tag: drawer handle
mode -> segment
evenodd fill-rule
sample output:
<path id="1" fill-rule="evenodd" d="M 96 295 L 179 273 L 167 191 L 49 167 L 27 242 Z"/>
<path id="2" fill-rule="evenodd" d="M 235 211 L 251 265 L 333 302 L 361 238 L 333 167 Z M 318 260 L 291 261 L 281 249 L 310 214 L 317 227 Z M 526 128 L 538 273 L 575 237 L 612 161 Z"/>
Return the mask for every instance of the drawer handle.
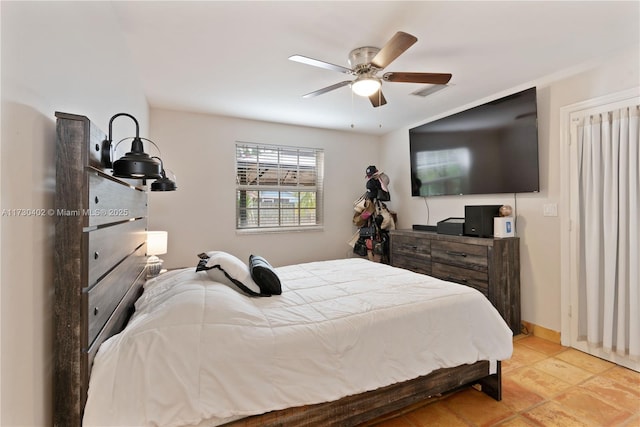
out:
<path id="1" fill-rule="evenodd" d="M 450 281 L 457 281 L 465 283 L 469 282 L 468 281 L 468 279 L 462 278 L 456 278 L 451 276 L 447 276 L 447 280 Z"/>
<path id="2" fill-rule="evenodd" d="M 464 257 L 467 257 L 467 254 L 463 252 L 447 251 L 445 252 L 449 255 Z"/>
<path id="3" fill-rule="evenodd" d="M 411 248 L 412 250 L 417 251 L 418 247 L 419 246 L 411 246 Z"/>

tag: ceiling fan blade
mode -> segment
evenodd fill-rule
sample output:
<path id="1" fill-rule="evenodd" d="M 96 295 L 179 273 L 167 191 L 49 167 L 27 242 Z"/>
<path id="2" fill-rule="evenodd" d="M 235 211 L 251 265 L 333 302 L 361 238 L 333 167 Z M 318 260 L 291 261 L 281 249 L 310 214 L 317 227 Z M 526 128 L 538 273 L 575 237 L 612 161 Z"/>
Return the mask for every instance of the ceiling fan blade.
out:
<path id="1" fill-rule="evenodd" d="M 353 74 L 352 70 L 348 68 L 318 60 L 300 55 L 291 55 L 288 59 L 293 61 L 326 69 L 343 73 L 348 74 Z"/>
<path id="2" fill-rule="evenodd" d="M 303 95 L 303 98 L 309 98 L 317 96 L 328 92 L 339 88 L 350 84 L 353 83 L 349 80 L 345 81 L 343 81 L 327 87 Z"/>
<path id="3" fill-rule="evenodd" d="M 449 73 L 424 73 L 402 72 L 388 72 L 383 75 L 383 80 L 391 82 L 421 83 L 428 84 L 447 84 L 453 75 Z"/>
<path id="4" fill-rule="evenodd" d="M 417 41 L 417 37 L 404 32 L 400 31 L 395 34 L 375 56 L 371 62 L 373 66 L 379 69 L 384 69 L 393 61 Z"/>
<path id="5" fill-rule="evenodd" d="M 382 90 L 378 90 L 377 92 L 369 96 L 369 98 L 373 106 L 374 107 L 378 107 L 382 105 L 385 105 L 387 102 L 384 96 L 381 91 Z"/>

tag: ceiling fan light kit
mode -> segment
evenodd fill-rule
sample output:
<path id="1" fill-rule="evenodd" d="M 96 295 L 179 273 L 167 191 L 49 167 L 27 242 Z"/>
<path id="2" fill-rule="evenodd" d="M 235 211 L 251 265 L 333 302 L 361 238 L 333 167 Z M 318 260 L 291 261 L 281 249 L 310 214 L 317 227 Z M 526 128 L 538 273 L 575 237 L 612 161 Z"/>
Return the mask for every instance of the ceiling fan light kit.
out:
<path id="1" fill-rule="evenodd" d="M 378 78 L 371 76 L 362 76 L 357 78 L 351 85 L 352 91 L 357 95 L 365 97 L 368 97 L 374 94 L 379 90 L 381 86 L 381 82 Z"/>
<path id="2" fill-rule="evenodd" d="M 289 57 L 290 60 L 354 76 L 357 78 L 352 81 L 347 80 L 303 95 L 304 98 L 314 97 L 345 86 L 350 85 L 353 92 L 359 96 L 368 97 L 374 108 L 387 104 L 381 89 L 382 80 L 393 83 L 412 83 L 442 85 L 446 85 L 453 75 L 446 73 L 430 73 L 392 72 L 386 73 L 380 78 L 375 75 L 385 68 L 417 41 L 416 37 L 407 33 L 399 31 L 388 41 L 382 49 L 368 46 L 354 49 L 349 53 L 348 61 L 351 69 L 300 55 L 293 55 Z"/>

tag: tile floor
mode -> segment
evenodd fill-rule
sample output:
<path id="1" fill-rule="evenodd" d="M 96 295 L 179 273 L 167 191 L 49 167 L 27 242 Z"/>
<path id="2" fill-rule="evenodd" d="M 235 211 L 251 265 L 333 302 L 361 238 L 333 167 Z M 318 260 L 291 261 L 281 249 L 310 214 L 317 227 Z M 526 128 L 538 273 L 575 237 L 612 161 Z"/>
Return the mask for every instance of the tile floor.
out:
<path id="1" fill-rule="evenodd" d="M 625 368 L 567 347 L 533 336 L 519 336 L 514 339 L 514 353 L 510 360 L 502 362 L 503 371 L 503 400 L 498 402 L 471 387 L 417 404 L 401 413 L 397 413 L 368 425 L 379 427 L 456 427 L 495 426 L 514 427 L 518 426 L 571 427 L 585 426 L 600 427 L 608 426 L 627 427 L 640 427 L 640 373 Z"/>

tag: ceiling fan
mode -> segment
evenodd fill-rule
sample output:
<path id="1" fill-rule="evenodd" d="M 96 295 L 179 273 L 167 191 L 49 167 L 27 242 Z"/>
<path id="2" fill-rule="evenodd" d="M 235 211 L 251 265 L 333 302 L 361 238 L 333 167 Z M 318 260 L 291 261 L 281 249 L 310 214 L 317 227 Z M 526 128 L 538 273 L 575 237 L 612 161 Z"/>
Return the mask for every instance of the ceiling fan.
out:
<path id="1" fill-rule="evenodd" d="M 374 107 L 378 107 L 387 103 L 381 91 L 382 81 L 404 83 L 415 83 L 444 85 L 451 79 L 452 75 L 448 73 L 387 72 L 381 78 L 376 75 L 385 68 L 417 41 L 417 37 L 399 30 L 381 49 L 374 47 L 362 47 L 352 50 L 349 54 L 349 64 L 352 69 L 300 55 L 293 55 L 289 57 L 290 60 L 355 76 L 355 80 L 346 80 L 304 95 L 304 98 L 314 97 L 345 86 L 350 85 L 355 94 L 369 98 Z"/>

